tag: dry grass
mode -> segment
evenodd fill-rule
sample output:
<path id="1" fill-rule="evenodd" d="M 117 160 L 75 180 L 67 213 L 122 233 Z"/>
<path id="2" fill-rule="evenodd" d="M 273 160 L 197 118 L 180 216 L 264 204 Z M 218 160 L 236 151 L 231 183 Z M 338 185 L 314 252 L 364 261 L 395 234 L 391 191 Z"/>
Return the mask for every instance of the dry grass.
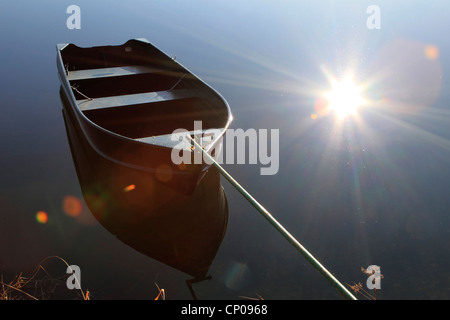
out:
<path id="1" fill-rule="evenodd" d="M 355 293 L 355 294 L 359 294 L 363 296 L 365 298 L 369 300 L 377 300 L 377 290 L 376 288 L 372 289 L 374 290 L 374 294 L 373 295 L 369 293 L 363 289 L 363 285 L 361 283 L 357 283 L 353 282 L 353 285 L 347 284 Z M 368 276 L 373 275 L 375 271 L 370 272 L 367 270 L 361 267 L 361 271 Z M 382 274 L 380 276 L 382 280 L 384 277 Z"/>
<path id="2" fill-rule="evenodd" d="M 165 293 L 164 289 L 160 289 L 158 285 L 155 282 L 155 285 L 158 289 L 159 292 L 157 296 L 154 300 L 165 300 Z"/>
<path id="3" fill-rule="evenodd" d="M 0 275 L 0 300 L 47 300 L 55 298 L 59 299 L 60 295 L 77 299 L 90 300 L 90 295 L 89 291 L 84 292 L 81 288 L 77 290 L 70 290 L 67 288 L 66 281 L 70 274 L 66 274 L 62 277 L 57 278 L 49 274 L 45 267 L 45 263 L 51 260 L 57 260 L 63 262 L 66 266 L 66 268 L 70 266 L 65 260 L 57 256 L 51 256 L 42 260 L 34 270 L 31 276 L 27 277 L 20 274 L 15 276 L 13 280 L 7 283 L 3 280 L 3 275 Z"/>
<path id="4" fill-rule="evenodd" d="M 364 290 L 362 284 L 353 282 L 353 285 L 346 284 L 356 293 L 354 294 L 360 294 L 365 298 L 369 300 L 376 300 L 376 297 L 371 295 L 371 294 Z"/>
<path id="5" fill-rule="evenodd" d="M 41 261 L 29 277 L 25 277 L 21 273 L 8 282 L 4 281 L 3 275 L 0 275 L 0 300 L 39 300 L 62 299 L 72 299 L 91 300 L 90 293 L 88 290 L 84 291 L 80 285 L 80 289 L 71 290 L 67 288 L 67 280 L 72 274 L 65 274 L 61 277 L 54 277 L 46 270 L 45 265 L 49 260 L 57 260 L 61 262 L 65 265 L 64 271 L 71 267 L 65 260 L 57 256 L 49 256 Z M 163 290 L 155 283 L 158 290 L 158 294 L 154 300 L 165 300 L 166 297 L 164 288 Z M 77 284 L 81 283 L 75 277 Z"/>
<path id="6" fill-rule="evenodd" d="M 255 298 L 244 296 L 238 296 L 241 298 L 251 300 L 264 300 L 261 296 L 256 293 L 255 293 L 258 297 L 259 298 Z"/>

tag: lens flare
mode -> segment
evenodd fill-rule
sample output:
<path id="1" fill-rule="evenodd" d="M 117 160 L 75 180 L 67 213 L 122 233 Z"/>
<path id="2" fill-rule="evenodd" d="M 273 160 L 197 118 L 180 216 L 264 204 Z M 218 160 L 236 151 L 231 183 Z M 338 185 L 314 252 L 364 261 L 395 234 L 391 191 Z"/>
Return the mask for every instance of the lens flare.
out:
<path id="1" fill-rule="evenodd" d="M 36 219 L 38 223 L 42 224 L 46 224 L 48 221 L 48 217 L 47 213 L 43 211 L 40 211 L 36 213 Z"/>
<path id="2" fill-rule="evenodd" d="M 74 196 L 68 195 L 64 197 L 63 202 L 63 209 L 66 215 L 73 217 L 77 217 L 81 214 L 82 208 L 82 204 L 80 200 L 76 197 Z"/>
<path id="3" fill-rule="evenodd" d="M 328 101 L 328 109 L 336 114 L 340 118 L 355 114 L 358 108 L 363 104 L 364 100 L 362 97 L 361 88 L 356 85 L 352 78 L 348 77 L 340 81 L 335 81 L 332 85 L 331 91 L 326 93 L 325 97 Z"/>
<path id="4" fill-rule="evenodd" d="M 234 262 L 232 266 L 231 265 L 226 275 L 225 281 L 225 285 L 229 288 L 233 290 L 238 290 L 242 288 L 244 284 L 249 271 L 246 263 L 242 263 Z"/>
<path id="5" fill-rule="evenodd" d="M 425 48 L 425 55 L 427 59 L 432 60 L 437 60 L 439 56 L 439 51 L 438 47 L 437 47 L 433 45 L 427 45 Z"/>
<path id="6" fill-rule="evenodd" d="M 133 190 L 137 187 L 133 184 L 131 184 L 127 186 L 123 189 L 125 191 L 123 192 L 128 192 Z"/>

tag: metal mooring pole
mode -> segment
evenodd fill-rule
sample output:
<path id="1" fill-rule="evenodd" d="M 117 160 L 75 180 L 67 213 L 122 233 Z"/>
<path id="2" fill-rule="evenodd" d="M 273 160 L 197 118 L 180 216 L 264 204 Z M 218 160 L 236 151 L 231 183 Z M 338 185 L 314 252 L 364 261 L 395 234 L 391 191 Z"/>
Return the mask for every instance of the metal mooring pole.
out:
<path id="1" fill-rule="evenodd" d="M 355 296 L 342 284 L 308 251 L 269 213 L 266 209 L 243 188 L 240 184 L 217 163 L 214 158 L 207 153 L 195 140 L 188 136 L 191 140 L 197 149 L 200 149 L 206 157 L 220 172 L 266 219 L 294 246 L 318 271 L 348 299 L 353 300 L 357 300 Z"/>

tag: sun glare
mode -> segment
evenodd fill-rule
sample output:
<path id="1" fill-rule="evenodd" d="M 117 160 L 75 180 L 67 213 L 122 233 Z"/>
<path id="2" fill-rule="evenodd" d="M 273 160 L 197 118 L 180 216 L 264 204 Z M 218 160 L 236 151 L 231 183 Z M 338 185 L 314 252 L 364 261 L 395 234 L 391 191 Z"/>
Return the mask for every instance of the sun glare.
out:
<path id="1" fill-rule="evenodd" d="M 345 78 L 340 81 L 335 81 L 332 85 L 331 91 L 326 93 L 325 97 L 328 101 L 328 110 L 333 112 L 339 117 L 345 117 L 350 115 L 354 115 L 359 107 L 363 104 L 364 100 L 361 94 L 361 88 L 356 85 L 352 78 Z"/>

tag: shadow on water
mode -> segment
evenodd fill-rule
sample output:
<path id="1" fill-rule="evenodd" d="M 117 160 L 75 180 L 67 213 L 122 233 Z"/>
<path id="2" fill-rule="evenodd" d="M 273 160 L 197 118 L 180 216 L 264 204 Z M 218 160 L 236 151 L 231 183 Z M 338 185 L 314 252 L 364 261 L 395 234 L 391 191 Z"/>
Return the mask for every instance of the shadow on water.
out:
<path id="1" fill-rule="evenodd" d="M 220 183 L 220 174 L 214 167 L 210 168 L 193 193 L 188 195 L 181 193 L 156 175 L 119 165 L 104 158 L 92 148 L 83 134 L 69 105 L 63 89 L 61 87 L 60 94 L 67 134 L 74 163 L 84 199 L 91 212 L 103 227 L 113 234 L 121 241 L 145 255 L 194 277 L 186 282 L 194 298 L 197 298 L 190 284 L 210 278 L 207 274 L 226 232 L 228 217 L 228 207 L 225 193 Z"/>

